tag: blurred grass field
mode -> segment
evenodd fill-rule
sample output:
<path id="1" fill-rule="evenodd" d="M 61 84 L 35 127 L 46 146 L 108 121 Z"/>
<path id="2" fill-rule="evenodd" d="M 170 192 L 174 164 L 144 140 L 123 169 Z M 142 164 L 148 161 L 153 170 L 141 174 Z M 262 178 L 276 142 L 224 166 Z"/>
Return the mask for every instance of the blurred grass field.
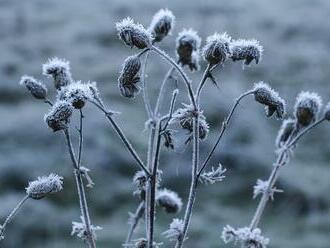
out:
<path id="1" fill-rule="evenodd" d="M 236 97 L 255 82 L 262 80 L 273 86 L 287 102 L 290 113 L 297 94 L 302 90 L 317 91 L 325 102 L 330 101 L 329 79 L 330 75 L 330 36 L 328 20 L 330 9 L 330 2 L 325 0 L 234 1 L 212 0 L 197 1 L 105 0 L 85 1 L 45 0 L 0 0 L 0 220 L 4 219 L 24 193 L 27 182 L 38 176 L 55 172 L 64 176 L 64 191 L 39 202 L 28 202 L 8 227 L 6 239 L 0 243 L 0 247 L 49 248 L 82 247 L 81 241 L 71 236 L 71 221 L 79 221 L 79 210 L 69 157 L 66 152 L 62 135 L 52 133 L 43 122 L 43 115 L 47 112 L 48 106 L 34 100 L 18 83 L 24 73 L 45 81 L 51 90 L 51 81 L 41 75 L 41 66 L 48 58 L 56 56 L 70 61 L 74 79 L 85 81 L 96 81 L 107 104 L 113 109 L 122 113 L 117 119 L 138 151 L 145 158 L 147 135 L 143 130 L 146 117 L 141 97 L 132 100 L 121 98 L 117 85 L 118 73 L 125 58 L 137 51 L 125 47 L 116 37 L 115 23 L 128 15 L 147 26 L 155 12 L 161 8 L 170 8 L 178 19 L 172 35 L 159 45 L 171 55 L 175 55 L 175 37 L 182 29 L 191 27 L 198 30 L 203 40 L 210 34 L 227 31 L 233 38 L 257 38 L 264 47 L 264 57 L 259 65 L 248 67 L 243 70 L 240 63 L 229 63 L 215 75 L 219 82 L 219 89 L 208 83 L 202 99 L 202 105 L 212 130 L 207 141 L 202 143 L 201 152 L 203 158 L 214 141 L 222 120 Z M 263 108 L 250 98 L 241 105 L 212 162 L 215 166 L 220 161 L 227 169 L 227 178 L 220 184 L 200 187 L 186 247 L 193 248 L 206 248 L 226 247 L 219 238 L 224 225 L 242 226 L 248 224 L 257 203 L 252 198 L 252 188 L 258 178 L 266 179 L 275 159 L 274 142 L 280 122 L 265 117 Z M 330 238 L 330 182 L 329 153 L 330 125 L 324 124 L 303 139 L 290 163 L 281 174 L 278 187 L 286 191 L 275 196 L 275 202 L 269 205 L 261 225 L 265 236 L 271 238 L 271 248 L 329 248 Z M 98 247 L 120 247 L 127 233 L 128 211 L 134 211 L 139 201 L 131 196 L 134 189 L 131 179 L 137 168 L 130 156 L 101 114 L 89 105 L 85 112 L 85 140 L 83 164 L 92 170 L 91 174 L 96 184 L 87 194 L 94 223 L 103 227 L 98 236 Z M 163 185 L 178 192 L 186 201 L 190 176 L 190 149 L 171 152 L 164 149 L 160 166 L 164 173 Z M 168 66 L 162 59 L 152 56 L 148 66 L 148 83 L 153 100 Z M 167 228 L 173 217 L 158 211 L 156 231 L 158 240 L 164 243 L 163 247 L 172 247 L 161 234 Z M 136 237 L 142 237 L 144 229 L 141 224 Z M 190 76 L 196 81 L 201 77 L 200 73 L 194 73 Z M 186 98 L 181 94 L 180 102 L 186 102 Z M 180 84 L 181 93 L 186 89 Z"/>

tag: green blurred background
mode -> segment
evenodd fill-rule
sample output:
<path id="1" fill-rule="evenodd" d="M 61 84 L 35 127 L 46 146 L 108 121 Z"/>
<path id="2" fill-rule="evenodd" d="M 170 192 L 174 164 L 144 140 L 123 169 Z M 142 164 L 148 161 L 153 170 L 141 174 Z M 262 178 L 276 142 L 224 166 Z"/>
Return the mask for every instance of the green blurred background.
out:
<path id="1" fill-rule="evenodd" d="M 329 84 L 330 72 L 330 39 L 329 24 L 330 2 L 326 0 L 280 0 L 276 1 L 240 0 L 231 1 L 215 0 L 193 1 L 111 0 L 55 0 L 0 0 L 0 214 L 1 222 L 23 195 L 27 182 L 39 176 L 55 172 L 64 176 L 64 191 L 40 201 L 29 201 L 8 227 L 5 240 L 0 243 L 0 247 L 9 248 L 13 247 L 38 248 L 83 247 L 82 241 L 70 236 L 72 221 L 78 221 L 80 216 L 71 165 L 62 135 L 50 131 L 43 121 L 43 115 L 47 112 L 48 106 L 33 99 L 18 83 L 22 74 L 29 74 L 46 82 L 53 96 L 51 81 L 41 75 L 41 66 L 48 58 L 56 56 L 70 60 L 74 79 L 85 81 L 97 81 L 105 102 L 112 108 L 122 113 L 117 119 L 138 151 L 145 159 L 147 135 L 143 130 L 146 117 L 141 96 L 131 100 L 120 97 L 117 85 L 118 72 L 124 59 L 136 51 L 127 48 L 116 38 L 115 23 L 128 15 L 147 26 L 155 12 L 161 8 L 170 8 L 178 19 L 172 35 L 159 45 L 174 57 L 175 37 L 181 29 L 191 27 L 197 30 L 203 39 L 214 32 L 226 31 L 234 38 L 257 38 L 265 48 L 264 58 L 260 64 L 242 69 L 240 63 L 229 63 L 215 75 L 219 82 L 219 90 L 209 83 L 203 95 L 202 105 L 212 130 L 207 140 L 201 144 L 202 159 L 213 143 L 222 121 L 229 108 L 239 94 L 260 80 L 268 81 L 287 101 L 291 113 L 296 94 L 303 90 L 317 91 L 327 103 L 330 98 Z M 236 227 L 248 225 L 257 203 L 252 198 L 252 188 L 258 178 L 264 179 L 269 175 L 275 156 L 274 140 L 281 122 L 271 119 L 267 119 L 261 106 L 249 98 L 241 104 L 211 164 L 216 166 L 219 161 L 227 168 L 227 177 L 222 183 L 200 187 L 186 247 L 193 248 L 232 247 L 224 245 L 220 237 L 223 226 L 230 224 Z M 324 124 L 303 139 L 289 165 L 283 169 L 278 186 L 286 191 L 275 196 L 275 202 L 269 205 L 261 225 L 265 235 L 271 239 L 271 248 L 330 248 L 330 235 L 330 186 L 329 151 L 330 125 Z M 139 201 L 131 195 L 134 190 L 131 179 L 137 168 L 135 163 L 102 115 L 91 106 L 85 109 L 85 140 L 83 164 L 89 168 L 96 185 L 87 192 L 93 222 L 104 229 L 98 233 L 98 247 L 121 247 L 126 235 L 128 211 L 134 211 Z M 160 166 L 164 173 L 162 186 L 177 191 L 186 203 L 190 174 L 190 150 L 182 147 L 173 152 L 163 149 Z M 148 67 L 148 83 L 152 100 L 158 91 L 162 79 L 169 66 L 160 59 L 152 55 Z M 158 241 L 164 242 L 163 247 L 173 247 L 161 234 L 167 228 L 173 217 L 182 217 L 183 211 L 177 216 L 169 216 L 158 210 L 156 231 Z M 185 90 L 180 83 L 180 102 L 186 102 Z M 144 228 L 141 224 L 135 238 L 143 237 Z M 196 82 L 201 76 L 199 72 L 190 75 Z"/>

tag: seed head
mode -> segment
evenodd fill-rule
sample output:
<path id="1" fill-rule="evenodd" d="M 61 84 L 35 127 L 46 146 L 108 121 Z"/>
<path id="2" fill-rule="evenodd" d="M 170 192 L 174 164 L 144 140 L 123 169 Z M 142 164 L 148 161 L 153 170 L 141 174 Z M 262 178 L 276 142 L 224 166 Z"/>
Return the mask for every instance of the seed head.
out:
<path id="1" fill-rule="evenodd" d="M 236 40 L 231 43 L 231 47 L 232 53 L 231 58 L 234 62 L 236 61 L 243 60 L 245 65 L 249 65 L 254 59 L 257 65 L 262 58 L 263 48 L 259 43 L 259 41 L 252 39 L 254 40 L 250 40 L 238 39 L 240 40 Z"/>
<path id="2" fill-rule="evenodd" d="M 140 49 L 143 49 L 152 45 L 152 36 L 149 31 L 148 31 L 140 24 L 135 24 L 133 20 L 131 18 L 127 17 L 120 22 L 116 23 L 116 30 L 117 28 L 119 38 L 124 42 L 127 46 L 134 47 L 134 46 Z"/>
<path id="3" fill-rule="evenodd" d="M 72 222 L 72 229 L 71 236 L 76 235 L 78 235 L 76 236 L 84 241 L 88 240 L 87 231 L 86 225 L 84 221 L 84 219 L 81 215 L 81 222 Z M 102 227 L 98 226 L 91 225 L 90 227 L 91 229 L 93 239 L 95 240 L 97 239 L 96 232 L 97 231 L 102 230 Z"/>
<path id="4" fill-rule="evenodd" d="M 120 90 L 122 96 L 126 97 L 131 98 L 135 97 L 138 93 L 140 89 L 136 84 L 140 81 L 139 71 L 141 67 L 141 63 L 139 57 L 137 56 L 130 56 L 125 60 L 123 65 L 122 70 L 118 79 L 118 86 Z"/>
<path id="5" fill-rule="evenodd" d="M 48 62 L 43 65 L 43 75 L 45 75 L 53 78 L 54 80 L 54 85 L 57 90 L 60 90 L 62 86 L 63 87 L 68 85 L 72 82 L 72 78 L 70 70 L 70 66 L 68 61 L 60 59 L 56 57 L 55 58 L 49 59 Z"/>
<path id="6" fill-rule="evenodd" d="M 227 33 L 220 34 L 216 33 L 207 38 L 206 43 L 206 44 L 203 49 L 203 54 L 204 58 L 210 65 L 223 64 L 226 60 L 231 54 L 230 41 L 231 43 L 231 37 L 227 35 Z"/>
<path id="7" fill-rule="evenodd" d="M 153 17 L 152 21 L 148 30 L 152 35 L 154 43 L 155 42 L 159 42 L 163 40 L 168 34 L 171 34 L 171 30 L 173 29 L 175 21 L 175 17 L 171 11 L 167 9 L 160 9 Z"/>
<path id="8" fill-rule="evenodd" d="M 324 114 L 324 118 L 329 121 L 330 121 L 330 103 L 328 103 L 325 108 Z"/>
<path id="9" fill-rule="evenodd" d="M 294 130 L 296 126 L 296 120 L 289 118 L 290 119 L 283 120 L 282 124 L 279 130 L 275 143 L 277 148 L 281 148 L 284 143 L 288 140 Z"/>
<path id="10" fill-rule="evenodd" d="M 171 130 L 165 130 L 162 135 L 163 135 L 164 139 L 164 146 L 168 148 L 173 150 L 174 148 L 174 143 L 172 135 L 173 137 L 173 131 Z"/>
<path id="11" fill-rule="evenodd" d="M 55 132 L 61 130 L 67 129 L 70 118 L 73 112 L 73 107 L 71 103 L 67 101 L 57 101 L 52 107 L 49 113 L 44 116 L 44 119 L 48 126 Z"/>
<path id="12" fill-rule="evenodd" d="M 74 82 L 69 85 L 65 87 L 62 87 L 58 94 L 58 100 L 64 100 L 70 102 L 74 108 L 79 109 L 83 108 L 85 104 L 88 99 L 92 100 L 94 98 L 93 93 L 90 87 L 94 87 L 94 85 L 90 83 L 83 83 L 80 81 L 76 81 L 78 82 Z"/>
<path id="13" fill-rule="evenodd" d="M 38 179 L 29 183 L 28 187 L 26 188 L 26 192 L 29 197 L 33 199 L 38 200 L 44 198 L 47 194 L 51 194 L 56 193 L 62 190 L 64 188 L 62 187 L 63 181 L 62 183 L 63 178 L 55 174 L 49 174 L 51 175 L 47 176 L 38 177 Z"/>
<path id="14" fill-rule="evenodd" d="M 281 119 L 284 117 L 285 113 L 285 101 L 280 97 L 278 93 L 273 90 L 269 85 L 263 82 L 260 82 L 254 85 L 254 96 L 256 101 L 264 105 L 265 105 L 266 113 L 267 117 L 271 117 L 276 111 L 277 118 Z"/>
<path id="15" fill-rule="evenodd" d="M 176 213 L 180 212 L 181 209 L 183 204 L 181 199 L 176 192 L 170 190 L 164 189 L 162 189 L 157 192 L 156 200 L 159 205 L 160 206 L 168 213 Z"/>
<path id="16" fill-rule="evenodd" d="M 26 75 L 22 77 L 19 84 L 25 86 L 30 93 L 37 99 L 45 99 L 47 95 L 47 90 L 46 86 L 42 83 L 36 80 L 35 78 L 28 76 L 26 76 Z"/>
<path id="17" fill-rule="evenodd" d="M 175 218 L 171 223 L 169 229 L 163 233 L 166 237 L 172 241 L 178 240 L 183 234 L 184 224 L 183 220 Z"/>
<path id="18" fill-rule="evenodd" d="M 299 125 L 304 127 L 308 126 L 314 122 L 317 118 L 320 111 L 322 105 L 322 101 L 320 96 L 316 93 L 303 91 L 297 97 L 294 109 L 294 114 L 296 118 Z"/>
<path id="19" fill-rule="evenodd" d="M 187 65 L 191 71 L 200 69 L 199 68 L 199 59 L 200 61 L 199 51 L 201 42 L 201 38 L 198 36 L 197 32 L 191 29 L 184 29 L 184 30 L 180 32 L 176 40 L 176 49 L 177 55 L 179 59 L 179 63 L 183 66 Z"/>

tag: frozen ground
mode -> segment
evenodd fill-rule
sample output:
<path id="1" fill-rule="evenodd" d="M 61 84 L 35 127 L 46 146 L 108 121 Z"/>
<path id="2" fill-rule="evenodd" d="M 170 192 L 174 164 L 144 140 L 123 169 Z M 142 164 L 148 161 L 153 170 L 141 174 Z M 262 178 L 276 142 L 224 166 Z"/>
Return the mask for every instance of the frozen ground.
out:
<path id="1" fill-rule="evenodd" d="M 264 58 L 260 65 L 247 68 L 242 72 L 240 64 L 229 64 L 216 75 L 220 82 L 220 91 L 209 85 L 202 103 L 213 130 L 219 128 L 223 117 L 235 97 L 259 80 L 267 81 L 276 88 L 287 101 L 291 110 L 296 94 L 301 90 L 314 90 L 320 93 L 326 103 L 330 98 L 329 84 L 330 72 L 330 39 L 329 24 L 330 2 L 325 0 L 236 1 L 208 0 L 200 1 L 104 0 L 84 1 L 50 0 L 0 0 L 0 218 L 3 219 L 16 202 L 22 197 L 26 182 L 42 174 L 56 172 L 65 177 L 65 187 L 62 193 L 42 201 L 28 203 L 8 229 L 7 237 L 0 247 L 46 248 L 81 247 L 80 241 L 70 236 L 71 221 L 79 218 L 76 195 L 71 175 L 70 161 L 66 155 L 61 135 L 51 133 L 41 119 L 48 107 L 33 100 L 18 84 L 21 75 L 30 74 L 50 84 L 49 80 L 41 76 L 41 66 L 49 57 L 58 56 L 70 60 L 74 79 L 97 81 L 108 105 L 123 113 L 117 118 L 141 154 L 145 150 L 146 138 L 143 132 L 145 115 L 140 97 L 131 101 L 119 96 L 116 81 L 123 59 L 134 52 L 118 41 L 113 23 L 129 15 L 143 24 L 148 25 L 154 12 L 163 7 L 169 7 L 178 18 L 173 37 L 168 38 L 161 46 L 174 56 L 175 35 L 184 27 L 194 27 L 203 38 L 215 31 L 221 32 L 226 31 L 235 38 L 257 38 L 265 46 Z M 242 105 L 221 145 L 220 150 L 212 161 L 215 165 L 220 160 L 228 170 L 227 178 L 223 183 L 200 188 L 186 248 L 226 247 L 220 240 L 221 229 L 226 223 L 238 226 L 246 225 L 253 212 L 256 202 L 252 200 L 252 187 L 258 177 L 266 178 L 271 169 L 274 158 L 274 141 L 280 122 L 264 118 L 262 108 L 250 98 Z M 310 248 L 328 248 L 330 241 L 330 185 L 329 150 L 330 126 L 325 124 L 303 140 L 289 166 L 283 170 L 279 183 L 285 192 L 276 196 L 276 201 L 267 210 L 266 218 L 262 224 L 266 236 L 271 238 L 271 247 Z M 99 234 L 99 247 L 120 247 L 126 234 L 128 211 L 133 211 L 138 201 L 132 197 L 131 178 L 135 171 L 130 157 L 101 115 L 90 107 L 86 113 L 86 142 L 83 163 L 91 169 L 96 185 L 88 194 L 92 216 L 96 224 L 104 228 Z M 189 151 L 179 151 L 174 155 L 165 151 L 161 164 L 165 176 L 164 185 L 178 191 L 186 200 L 189 177 Z M 148 67 L 149 71 L 148 80 L 154 95 L 167 68 L 161 59 L 154 58 Z M 166 216 L 159 212 L 157 234 L 165 231 L 172 217 Z M 201 149 L 204 155 L 215 137 L 212 133 Z M 196 79 L 201 75 L 194 73 L 192 77 Z M 157 240 L 166 241 L 160 235 Z M 163 247 L 171 247 L 167 242 Z"/>

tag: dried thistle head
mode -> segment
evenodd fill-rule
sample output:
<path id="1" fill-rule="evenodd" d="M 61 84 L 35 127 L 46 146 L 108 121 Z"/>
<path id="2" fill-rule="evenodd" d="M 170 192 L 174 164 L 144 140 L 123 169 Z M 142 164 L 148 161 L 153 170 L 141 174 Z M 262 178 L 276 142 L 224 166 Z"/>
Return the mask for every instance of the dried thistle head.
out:
<path id="1" fill-rule="evenodd" d="M 162 207 L 167 213 L 176 213 L 180 212 L 181 209 L 183 204 L 181 199 L 176 192 L 166 189 L 160 189 L 162 190 L 158 190 L 157 193 L 156 200 L 158 205 Z"/>
<path id="2" fill-rule="evenodd" d="M 70 118 L 73 112 L 73 107 L 71 103 L 67 101 L 57 101 L 52 107 L 49 113 L 44 116 L 44 119 L 48 126 L 55 132 L 61 130 L 67 129 Z"/>
<path id="3" fill-rule="evenodd" d="M 155 42 L 159 42 L 163 40 L 167 35 L 171 34 L 171 30 L 173 29 L 175 21 L 175 17 L 171 11 L 167 9 L 160 9 L 154 16 L 148 29 L 151 34 L 152 34 L 153 40 Z"/>
<path id="4" fill-rule="evenodd" d="M 166 235 L 164 236 L 172 241 L 178 240 L 183 234 L 184 224 L 183 220 L 175 218 L 174 218 L 171 223 L 169 228 L 167 231 L 163 232 L 163 235 Z"/>
<path id="5" fill-rule="evenodd" d="M 191 71 L 198 70 L 199 68 L 199 63 L 200 57 L 199 53 L 201 41 L 201 39 L 198 35 L 197 32 L 192 29 L 184 29 L 184 30 L 180 32 L 176 40 L 176 51 L 178 58 L 178 62 L 183 66 L 187 65 Z"/>
<path id="6" fill-rule="evenodd" d="M 51 175 L 47 176 L 38 177 L 37 180 L 30 182 L 29 183 L 28 187 L 26 187 L 26 192 L 29 197 L 33 199 L 38 200 L 44 198 L 46 195 L 56 193 L 62 190 L 64 188 L 62 187 L 63 181 L 62 183 L 63 178 L 55 174 L 49 174 Z"/>
<path id="7" fill-rule="evenodd" d="M 119 22 L 116 23 L 116 30 L 117 28 L 119 38 L 124 42 L 127 46 L 134 47 L 134 46 L 140 49 L 143 49 L 151 46 L 152 42 L 152 36 L 149 31 L 148 31 L 140 24 L 135 24 L 134 21 L 130 18 L 128 17 Z"/>
<path id="8" fill-rule="evenodd" d="M 46 99 L 47 95 L 47 89 L 45 85 L 41 82 L 37 81 L 35 78 L 28 76 L 24 75 L 21 79 L 19 84 L 25 86 L 30 93 L 37 99 Z"/>
<path id="9" fill-rule="evenodd" d="M 311 124 L 316 120 L 320 111 L 322 104 L 322 100 L 320 96 L 316 93 L 312 92 L 302 91 L 297 97 L 294 109 L 294 114 L 298 124 L 303 127 L 309 126 Z"/>
<path id="10" fill-rule="evenodd" d="M 70 66 L 68 61 L 55 57 L 53 58 L 48 60 L 48 62 L 43 65 L 43 75 L 45 75 L 49 77 L 52 77 L 54 81 L 54 85 L 57 90 L 59 90 L 63 87 L 68 85 L 72 82 L 72 78 L 70 70 Z"/>
<path id="11" fill-rule="evenodd" d="M 267 117 L 271 117 L 275 112 L 277 117 L 277 118 L 282 119 L 284 116 L 286 112 L 285 111 L 285 101 L 281 98 L 277 92 L 272 89 L 269 85 L 263 82 L 260 82 L 254 85 L 254 96 L 256 101 L 264 105 L 265 105 L 266 113 Z"/>
<path id="12" fill-rule="evenodd" d="M 231 49 L 230 45 L 231 41 L 231 37 L 226 33 L 220 34 L 216 33 L 212 35 L 208 37 L 207 36 L 206 44 L 203 49 L 203 56 L 206 61 L 211 65 L 222 64 L 231 56 Z"/>
<path id="13" fill-rule="evenodd" d="M 122 70 L 118 79 L 118 86 L 120 90 L 122 96 L 126 97 L 131 98 L 135 97 L 138 93 L 140 89 L 137 85 L 138 82 L 140 82 L 140 77 L 139 73 L 141 66 L 141 62 L 139 58 L 139 57 L 134 55 L 129 57 L 125 60 L 123 65 Z"/>
<path id="14" fill-rule="evenodd" d="M 240 40 L 235 40 L 231 42 L 231 47 L 232 53 L 231 58 L 234 62 L 237 61 L 243 60 L 245 65 L 249 65 L 254 59 L 257 65 L 262 58 L 263 48 L 259 43 L 260 42 L 254 39 L 250 40 L 238 39 Z"/>
<path id="15" fill-rule="evenodd" d="M 207 135 L 209 131 L 209 126 L 207 122 L 206 123 L 206 118 L 203 114 L 203 111 L 198 112 L 200 113 L 195 113 L 194 107 L 191 105 L 183 104 L 185 108 L 180 108 L 176 110 L 171 121 L 171 123 L 179 123 L 182 128 L 188 130 L 190 134 L 193 132 L 193 120 L 194 116 L 199 115 L 199 138 L 202 140 L 206 139 Z"/>
<path id="16" fill-rule="evenodd" d="M 89 98 L 91 101 L 94 97 L 93 92 L 90 88 L 95 86 L 95 85 L 91 83 L 82 83 L 81 81 L 77 81 L 72 83 L 65 87 L 62 87 L 58 94 L 58 100 L 64 100 L 70 102 L 71 102 L 72 106 L 77 109 L 80 109 L 84 107 L 86 102 Z"/>
<path id="17" fill-rule="evenodd" d="M 278 133 L 275 143 L 277 148 L 283 147 L 281 146 L 286 143 L 286 142 L 289 138 L 293 132 L 296 126 L 296 120 L 289 118 L 285 120 L 284 119 Z"/>

